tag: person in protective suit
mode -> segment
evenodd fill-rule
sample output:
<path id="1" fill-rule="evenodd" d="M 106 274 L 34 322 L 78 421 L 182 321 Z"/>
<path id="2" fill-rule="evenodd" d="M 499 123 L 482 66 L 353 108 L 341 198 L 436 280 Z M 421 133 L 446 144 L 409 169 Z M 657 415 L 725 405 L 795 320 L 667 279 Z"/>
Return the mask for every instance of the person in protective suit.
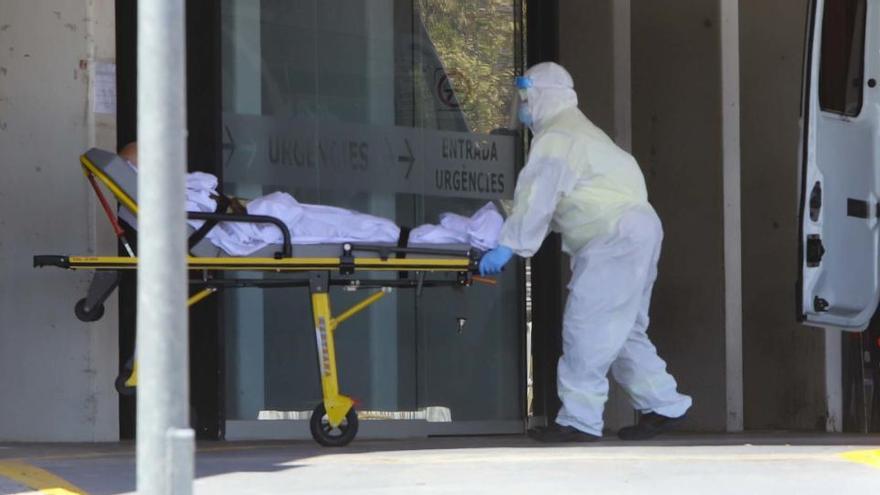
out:
<path id="1" fill-rule="evenodd" d="M 558 63 L 538 63 L 516 80 L 519 97 L 518 118 L 534 132 L 528 160 L 517 181 L 512 212 L 503 225 L 498 247 L 485 255 L 480 262 L 480 273 L 485 275 L 498 273 L 513 256 L 532 257 L 550 231 L 561 233 L 564 251 L 571 255 L 572 276 L 563 321 L 563 353 L 558 364 L 558 393 L 563 405 L 553 425 L 528 432 L 536 440 L 551 442 L 593 441 L 602 437 L 603 412 L 609 389 L 608 370 L 629 395 L 634 408 L 641 413 L 638 423 L 617 432 L 625 440 L 648 439 L 678 424 L 692 404 L 691 397 L 678 393 L 675 379 L 666 371 L 666 366 L 647 335 L 651 294 L 655 280 L 663 233 L 659 218 L 648 201 L 644 177 L 635 159 L 612 141 L 579 110 L 571 76 Z"/>

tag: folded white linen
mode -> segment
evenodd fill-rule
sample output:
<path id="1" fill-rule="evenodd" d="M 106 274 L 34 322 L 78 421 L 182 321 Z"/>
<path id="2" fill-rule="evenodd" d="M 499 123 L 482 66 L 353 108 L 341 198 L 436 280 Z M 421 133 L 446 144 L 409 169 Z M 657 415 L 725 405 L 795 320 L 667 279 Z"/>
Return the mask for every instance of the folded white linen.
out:
<path id="1" fill-rule="evenodd" d="M 467 243 L 476 248 L 485 251 L 496 248 L 498 244 L 498 239 L 504 220 L 496 206 L 490 202 L 485 205 L 470 217 L 465 217 L 451 213 L 444 213 L 440 215 L 440 223 L 443 227 L 454 230 L 464 230 L 467 234 Z"/>
<path id="2" fill-rule="evenodd" d="M 412 229 L 409 239 L 409 244 L 466 244 L 468 240 L 467 232 L 463 230 L 455 230 L 446 228 L 441 225 L 425 224 Z"/>
<path id="3" fill-rule="evenodd" d="M 499 234 L 503 223 L 503 218 L 494 204 L 490 202 L 487 203 L 471 217 L 467 217 L 452 213 L 441 213 L 439 225 L 426 224 L 416 228 L 410 234 L 410 243 L 419 244 L 452 243 L 468 244 L 483 251 L 497 247 Z"/>
<path id="4" fill-rule="evenodd" d="M 216 208 L 217 186 L 218 182 L 216 176 L 207 173 L 199 172 L 193 172 L 186 175 L 186 199 L 185 206 L 187 212 L 214 212 Z M 197 229 L 203 224 L 203 221 L 195 220 L 189 220 L 188 224 Z"/>

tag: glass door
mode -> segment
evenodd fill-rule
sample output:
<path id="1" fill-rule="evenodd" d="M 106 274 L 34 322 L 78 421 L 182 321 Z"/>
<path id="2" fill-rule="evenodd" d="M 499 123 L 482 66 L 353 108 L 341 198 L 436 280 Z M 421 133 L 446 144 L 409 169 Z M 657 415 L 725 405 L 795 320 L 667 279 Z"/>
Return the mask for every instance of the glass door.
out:
<path id="1" fill-rule="evenodd" d="M 521 0 L 222 0 L 223 174 L 225 193 L 249 199 L 279 190 L 292 194 L 298 202 L 337 206 L 385 217 L 407 227 L 437 222 L 440 212 L 470 215 L 489 201 L 499 203 L 512 197 L 516 171 L 521 161 L 521 139 L 501 130 L 507 122 L 506 104 L 513 94 L 512 78 L 522 70 Z M 497 286 L 396 291 L 340 327 L 336 335 L 341 390 L 359 401 L 362 435 L 521 432 L 525 399 L 525 333 L 521 270 L 507 270 Z M 222 297 L 226 322 L 227 438 L 284 438 L 308 435 L 305 419 L 321 398 L 308 290 L 295 289 L 229 291 Z M 337 312 L 358 300 L 362 294 L 333 290 L 330 299 Z"/>

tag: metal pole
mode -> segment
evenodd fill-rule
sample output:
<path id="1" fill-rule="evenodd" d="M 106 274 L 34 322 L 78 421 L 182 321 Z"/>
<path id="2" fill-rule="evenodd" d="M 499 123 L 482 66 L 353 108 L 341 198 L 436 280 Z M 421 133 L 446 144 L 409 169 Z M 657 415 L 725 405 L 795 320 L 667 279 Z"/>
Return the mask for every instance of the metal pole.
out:
<path id="1" fill-rule="evenodd" d="M 167 431 L 166 438 L 166 455 L 168 487 L 166 493 L 179 494 L 191 494 L 194 475 L 194 431 L 189 428 L 182 428 L 176 429 L 172 428 Z"/>
<path id="2" fill-rule="evenodd" d="M 137 305 L 137 351 L 139 363 L 137 417 L 137 490 L 142 495 L 185 494 L 192 492 L 192 469 L 172 470 L 171 462 L 193 464 L 192 436 L 181 432 L 189 427 L 188 352 L 187 313 L 185 189 L 186 153 L 185 0 L 141 0 L 138 4 L 138 99 L 139 186 L 139 255 Z M 182 482 L 177 473 L 190 473 L 188 482 Z M 169 448 L 175 449 L 174 455 L 169 455 Z"/>
<path id="3" fill-rule="evenodd" d="M 727 432 L 743 431 L 744 426 L 743 363 L 743 339 L 742 254 L 742 222 L 741 217 L 742 195 L 741 189 L 740 92 L 740 27 L 739 16 L 740 0 L 719 0 L 720 26 L 722 144 L 723 221 L 724 243 L 723 254 L 725 300 L 724 304 L 725 332 L 726 420 Z"/>

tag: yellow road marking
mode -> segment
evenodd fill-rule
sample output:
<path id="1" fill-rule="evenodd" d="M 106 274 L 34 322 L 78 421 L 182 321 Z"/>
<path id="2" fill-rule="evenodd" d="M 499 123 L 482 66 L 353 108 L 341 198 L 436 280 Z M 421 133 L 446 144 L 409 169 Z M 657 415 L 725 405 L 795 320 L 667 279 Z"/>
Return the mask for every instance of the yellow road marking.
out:
<path id="1" fill-rule="evenodd" d="M 0 461 L 0 476 L 7 478 L 19 484 L 38 491 L 43 494 L 50 495 L 87 495 L 86 492 L 63 479 L 45 470 L 23 462 L 17 461 Z"/>
<path id="2" fill-rule="evenodd" d="M 134 449 L 122 451 L 90 452 L 84 452 L 65 454 L 53 454 L 23 457 L 15 457 L 0 460 L 0 464 L 7 462 L 14 462 L 21 463 L 31 461 L 78 460 L 101 458 L 132 457 L 136 455 Z M 290 447 L 289 443 L 280 441 L 276 444 L 256 445 L 236 445 L 212 447 L 198 447 L 196 453 L 217 453 L 271 449 L 281 449 Z"/>
<path id="3" fill-rule="evenodd" d="M 839 454 L 839 457 L 848 461 L 867 465 L 876 468 L 880 469 L 880 450 L 862 450 L 860 451 L 853 451 Z"/>

